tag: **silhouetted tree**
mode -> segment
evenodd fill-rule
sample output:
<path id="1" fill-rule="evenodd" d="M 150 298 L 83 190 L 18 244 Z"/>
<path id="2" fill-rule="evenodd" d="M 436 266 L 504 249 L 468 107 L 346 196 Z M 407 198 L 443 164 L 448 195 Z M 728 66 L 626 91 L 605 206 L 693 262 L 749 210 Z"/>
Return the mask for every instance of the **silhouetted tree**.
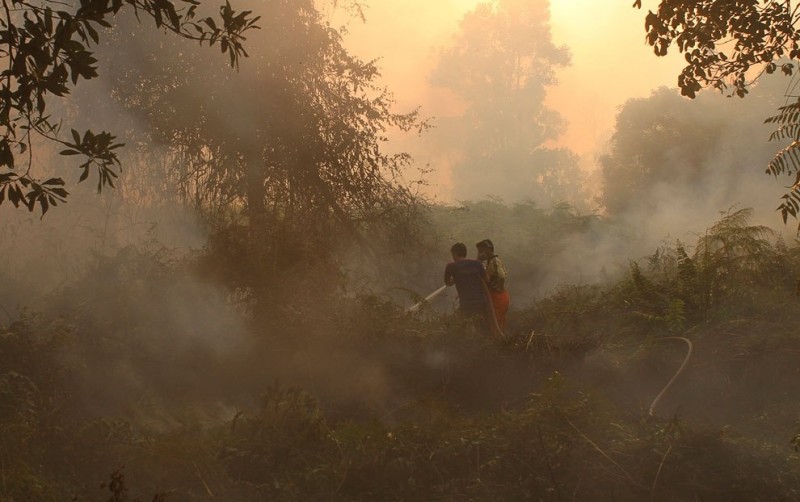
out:
<path id="1" fill-rule="evenodd" d="M 263 5 L 261 31 L 250 42 L 258 49 L 238 74 L 229 74 L 221 67 L 207 64 L 204 54 L 185 45 L 143 37 L 131 26 L 117 34 L 117 42 L 110 52 L 115 56 L 114 94 L 122 104 L 148 124 L 156 141 L 169 149 L 184 199 L 218 229 L 226 229 L 225 244 L 217 248 L 240 273 L 241 282 L 264 292 L 280 290 L 280 272 L 324 262 L 338 245 L 355 243 L 367 254 L 371 253 L 370 237 L 379 240 L 385 225 L 408 216 L 416 200 L 413 192 L 401 177 L 409 155 L 384 153 L 385 130 L 395 127 L 405 130 L 424 128 L 414 112 L 399 115 L 392 110 L 393 98 L 376 83 L 379 73 L 375 62 L 363 62 L 345 50 L 340 34 L 325 23 L 312 0 L 277 0 Z M 165 57 L 176 71 L 166 74 L 159 67 Z"/>
<path id="2" fill-rule="evenodd" d="M 554 45 L 550 34 L 548 1 L 497 0 L 480 4 L 465 16 L 452 47 L 443 53 L 432 77 L 434 84 L 450 89 L 465 105 L 464 115 L 452 121 L 438 124 L 447 146 L 457 160 L 452 171 L 456 197 L 478 198 L 490 195 L 506 197 L 513 200 L 531 199 L 547 203 L 568 197 L 576 183 L 575 156 L 567 150 L 545 147 L 546 142 L 556 139 L 563 130 L 563 119 L 544 104 L 547 88 L 556 83 L 555 70 L 570 63 L 567 48 Z"/>
<path id="3" fill-rule="evenodd" d="M 630 100 L 623 105 L 617 117 L 608 152 L 600 157 L 602 188 L 602 202 L 610 215 L 635 214 L 649 215 L 669 207 L 672 213 L 694 212 L 696 218 L 705 212 L 709 218 L 722 207 L 738 203 L 756 205 L 773 196 L 764 194 L 770 188 L 752 170 L 752 166 L 767 162 L 771 154 L 767 138 L 769 130 L 759 122 L 762 108 L 774 105 L 775 79 L 763 80 L 752 99 L 745 102 L 730 103 L 715 93 L 702 93 L 694 103 L 682 98 L 677 91 L 661 88 L 648 97 Z"/>

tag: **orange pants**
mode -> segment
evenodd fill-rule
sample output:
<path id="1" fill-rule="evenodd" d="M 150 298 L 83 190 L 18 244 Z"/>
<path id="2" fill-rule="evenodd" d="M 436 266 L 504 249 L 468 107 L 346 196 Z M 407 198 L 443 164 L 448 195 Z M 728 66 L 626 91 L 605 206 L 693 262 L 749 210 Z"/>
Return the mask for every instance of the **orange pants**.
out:
<path id="1" fill-rule="evenodd" d="M 510 297 L 507 290 L 501 292 L 490 290 L 491 301 L 495 314 L 498 325 L 503 332 L 506 328 L 506 317 L 510 304 Z"/>

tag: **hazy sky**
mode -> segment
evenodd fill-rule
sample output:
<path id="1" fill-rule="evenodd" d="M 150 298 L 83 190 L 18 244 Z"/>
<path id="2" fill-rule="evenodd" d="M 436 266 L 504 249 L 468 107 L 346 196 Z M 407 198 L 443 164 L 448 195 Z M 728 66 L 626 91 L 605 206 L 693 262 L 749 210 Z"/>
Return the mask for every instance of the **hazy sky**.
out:
<path id="1" fill-rule="evenodd" d="M 553 0 L 551 4 L 553 39 L 557 45 L 568 45 L 572 55 L 572 65 L 558 73 L 560 84 L 549 94 L 548 103 L 568 121 L 568 129 L 559 142 L 582 156 L 582 165 L 586 168 L 593 166 L 593 159 L 609 138 L 617 110 L 628 98 L 648 96 L 652 89 L 663 85 L 675 87 L 683 58 L 678 53 L 658 59 L 644 41 L 644 18 L 646 11 L 632 8 L 632 0 Z M 394 92 L 401 110 L 420 106 L 424 116 L 442 117 L 453 111 L 452 100 L 442 91 L 428 85 L 428 76 L 435 64 L 438 52 L 450 43 L 463 15 L 477 4 L 478 0 L 372 0 L 365 11 L 367 23 L 351 22 L 346 40 L 352 51 L 364 59 L 380 59 L 384 83 Z"/>

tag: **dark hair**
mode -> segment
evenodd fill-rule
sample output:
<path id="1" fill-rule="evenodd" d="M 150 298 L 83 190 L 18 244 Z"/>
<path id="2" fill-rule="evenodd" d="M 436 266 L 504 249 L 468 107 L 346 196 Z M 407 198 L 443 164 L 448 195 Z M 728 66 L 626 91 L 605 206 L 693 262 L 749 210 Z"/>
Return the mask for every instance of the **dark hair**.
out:
<path id="1" fill-rule="evenodd" d="M 489 239 L 484 239 L 476 244 L 477 249 L 478 248 L 483 248 L 487 249 L 494 250 L 493 242 Z"/>
<path id="2" fill-rule="evenodd" d="M 467 256 L 467 248 L 465 244 L 460 242 L 458 242 L 452 246 L 450 250 L 451 252 L 454 256 L 465 257 Z"/>

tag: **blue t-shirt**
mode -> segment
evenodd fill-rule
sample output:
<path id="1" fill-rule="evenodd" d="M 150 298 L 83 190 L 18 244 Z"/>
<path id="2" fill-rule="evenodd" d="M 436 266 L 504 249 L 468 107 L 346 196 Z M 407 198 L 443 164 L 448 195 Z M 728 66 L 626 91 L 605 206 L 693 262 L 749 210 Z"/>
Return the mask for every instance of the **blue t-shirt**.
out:
<path id="1" fill-rule="evenodd" d="M 486 298 L 482 282 L 484 271 L 483 265 L 479 261 L 471 259 L 463 259 L 446 264 L 444 276 L 446 282 L 449 277 L 453 278 L 459 299 L 460 305 L 471 304 L 481 304 L 486 302 Z"/>

